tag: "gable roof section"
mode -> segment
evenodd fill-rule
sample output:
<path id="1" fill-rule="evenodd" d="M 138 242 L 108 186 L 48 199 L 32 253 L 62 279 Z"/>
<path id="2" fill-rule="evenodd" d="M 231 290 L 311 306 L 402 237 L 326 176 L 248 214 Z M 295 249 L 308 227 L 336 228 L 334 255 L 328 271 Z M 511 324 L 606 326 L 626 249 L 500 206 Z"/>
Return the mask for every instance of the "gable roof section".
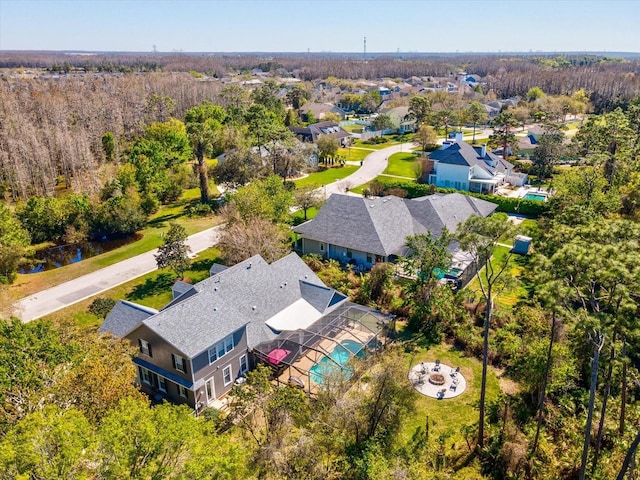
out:
<path id="1" fill-rule="evenodd" d="M 480 147 L 475 147 L 464 142 L 457 142 L 444 149 L 434 151 L 429 155 L 429 159 L 438 161 L 439 163 L 452 165 L 469 166 L 467 167 L 478 166 L 493 175 L 496 171 L 500 172 L 514 167 L 513 165 L 491 152 L 487 151 L 484 158 L 480 156 Z M 497 163 L 496 168 L 488 162 Z"/>
<path id="2" fill-rule="evenodd" d="M 144 321 L 145 325 L 189 358 L 194 357 L 225 337 L 246 326 L 248 347 L 252 348 L 255 344 L 274 338 L 277 333 L 265 326 L 265 322 L 301 299 L 323 314 L 327 309 L 334 291 L 328 288 L 296 254 L 293 253 L 269 265 L 258 255 L 244 261 L 194 285 L 195 294 L 183 301 L 173 302 L 160 312 Z"/>
<path id="3" fill-rule="evenodd" d="M 110 333 L 119 338 L 122 338 L 139 326 L 144 320 L 157 313 L 158 310 L 131 302 L 123 300 L 119 300 L 107 316 L 99 329 L 99 333 Z"/>
<path id="4" fill-rule="evenodd" d="M 475 214 L 485 216 L 489 215 L 497 208 L 496 204 L 458 193 L 432 195 L 415 199 L 403 199 L 392 196 L 370 199 L 346 195 L 332 194 L 314 218 L 294 228 L 295 232 L 309 239 L 382 256 L 395 255 L 402 255 L 406 253 L 405 242 L 407 236 L 428 233 L 438 237 L 445 227 L 451 232 L 455 232 L 458 224 Z"/>

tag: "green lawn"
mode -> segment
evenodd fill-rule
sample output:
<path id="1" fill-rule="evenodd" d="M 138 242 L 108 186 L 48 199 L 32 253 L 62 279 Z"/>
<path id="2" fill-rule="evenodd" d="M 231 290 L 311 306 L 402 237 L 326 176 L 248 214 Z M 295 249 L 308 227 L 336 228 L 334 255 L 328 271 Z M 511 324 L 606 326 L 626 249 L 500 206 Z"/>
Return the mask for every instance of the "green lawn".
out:
<path id="1" fill-rule="evenodd" d="M 340 148 L 337 153 L 338 155 L 343 157 L 347 161 L 361 161 L 373 151 L 373 150 L 354 147 L 352 148 Z"/>
<path id="2" fill-rule="evenodd" d="M 295 185 L 299 188 L 311 186 L 315 186 L 320 187 L 342 179 L 355 172 L 360 166 L 356 166 L 347 165 L 340 167 L 328 168 L 327 170 L 320 172 L 313 173 L 303 178 L 294 181 Z"/>
<path id="3" fill-rule="evenodd" d="M 298 225 L 306 221 L 304 218 L 304 211 L 302 210 L 296 210 L 292 215 L 293 219 L 293 223 L 294 225 Z M 307 220 L 309 220 L 315 217 L 319 209 L 317 208 L 312 208 L 307 210 Z"/>
<path id="4" fill-rule="evenodd" d="M 506 289 L 500 293 L 496 300 L 496 304 L 500 306 L 510 308 L 514 306 L 520 301 L 527 298 L 528 292 L 526 288 L 521 283 Z M 520 277 L 523 270 L 522 262 L 517 261 L 521 258 L 517 255 L 512 255 L 508 268 L 503 275 L 507 274 L 516 278 Z M 502 246 L 497 246 L 494 251 L 494 255 L 491 261 L 492 265 L 501 265 L 501 261 L 509 254 L 510 248 Z M 476 276 L 471 281 L 465 288 L 477 292 L 477 295 L 480 296 L 480 286 Z M 479 276 L 483 276 L 482 270 Z M 505 241 L 505 243 L 512 243 L 512 241 L 509 242 Z"/>
<path id="5" fill-rule="evenodd" d="M 476 137 L 475 141 L 476 142 L 471 144 L 476 145 L 480 145 L 485 144 L 489 141 L 488 137 Z"/>
<path id="6" fill-rule="evenodd" d="M 111 298 L 115 300 L 123 299 L 154 308 L 160 309 L 173 299 L 171 289 L 175 278 L 173 273 L 168 270 L 155 271 L 113 288 L 99 295 L 82 301 L 44 317 L 55 322 L 75 324 L 80 327 L 98 327 L 103 320 L 88 312 L 88 307 L 96 297 Z M 199 253 L 192 261 L 190 270 L 185 273 L 185 278 L 194 284 L 209 277 L 209 269 L 214 262 L 219 260 L 219 250 L 211 248 Z"/>
<path id="7" fill-rule="evenodd" d="M 184 215 L 185 207 L 199 200 L 199 188 L 193 188 L 185 191 L 178 201 L 164 206 L 149 218 L 147 226 L 140 232 L 141 238 L 136 241 L 102 254 L 65 267 L 34 274 L 19 274 L 15 282 L 6 289 L 10 301 L 14 301 L 37 292 L 89 273 L 156 248 L 162 244 L 162 234 L 169 228 L 169 222 L 174 221 L 184 226 L 189 235 L 199 232 L 220 223 L 220 218 L 214 216 L 191 218 Z M 210 191 L 211 197 L 219 194 L 215 185 L 211 185 Z"/>
<path id="8" fill-rule="evenodd" d="M 417 155 L 411 152 L 399 152 L 390 156 L 388 160 L 388 165 L 384 172 L 384 174 L 410 178 L 414 179 L 418 177 L 420 167 L 420 163 L 417 157 Z"/>
<path id="9" fill-rule="evenodd" d="M 396 178 L 384 175 L 381 175 L 376 177 L 373 181 L 377 181 L 386 184 L 394 183 L 398 181 L 398 178 Z M 362 194 L 365 189 L 368 188 L 370 182 L 351 188 L 350 187 L 349 191 L 355 193 Z"/>
<path id="10" fill-rule="evenodd" d="M 353 133 L 362 133 L 365 126 L 364 125 L 356 124 L 350 124 L 352 125 L 348 125 L 341 127 L 348 132 Z"/>
<path id="11" fill-rule="evenodd" d="M 362 140 L 356 140 L 354 143 L 354 147 L 359 147 L 368 149 L 377 150 L 383 149 L 394 145 L 398 145 L 401 143 L 395 140 L 390 137 L 383 137 L 388 140 L 384 143 L 378 144 L 367 144 Z"/>
<path id="12" fill-rule="evenodd" d="M 435 438 L 442 434 L 451 433 L 448 443 L 450 447 L 454 444 L 463 449 L 464 439 L 460 429 L 478 422 L 478 407 L 482 370 L 482 363 L 474 357 L 468 357 L 464 353 L 444 343 L 428 349 L 421 347 L 407 354 L 407 370 L 421 362 L 432 362 L 437 359 L 447 365 L 454 367 L 459 366 L 467 384 L 467 389 L 460 396 L 449 399 L 439 400 L 419 394 L 414 410 L 410 416 L 404 421 L 401 432 L 402 443 L 407 443 L 418 428 L 424 429 L 427 417 L 430 423 L 430 434 Z M 488 372 L 486 396 L 487 404 L 497 399 L 500 391 L 499 381 L 491 368 Z"/>

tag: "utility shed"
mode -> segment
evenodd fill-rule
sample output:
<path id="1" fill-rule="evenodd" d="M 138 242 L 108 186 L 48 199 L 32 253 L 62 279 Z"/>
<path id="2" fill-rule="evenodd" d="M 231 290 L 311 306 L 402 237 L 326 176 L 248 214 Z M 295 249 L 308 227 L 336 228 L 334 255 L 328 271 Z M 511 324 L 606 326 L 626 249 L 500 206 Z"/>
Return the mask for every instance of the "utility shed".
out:
<path id="1" fill-rule="evenodd" d="M 512 252 L 515 254 L 525 255 L 529 253 L 531 246 L 532 238 L 522 235 L 516 235 L 514 245 Z"/>

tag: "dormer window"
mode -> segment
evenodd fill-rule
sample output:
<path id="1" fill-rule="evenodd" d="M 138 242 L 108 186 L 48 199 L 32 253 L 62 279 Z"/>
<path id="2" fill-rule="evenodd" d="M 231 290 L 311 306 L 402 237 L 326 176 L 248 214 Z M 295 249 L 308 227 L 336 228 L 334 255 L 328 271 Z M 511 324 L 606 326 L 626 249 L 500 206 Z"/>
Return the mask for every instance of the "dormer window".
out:
<path id="1" fill-rule="evenodd" d="M 150 357 L 152 357 L 152 349 L 150 344 L 148 341 L 141 339 L 138 340 L 139 344 L 139 348 L 141 353 Z"/>

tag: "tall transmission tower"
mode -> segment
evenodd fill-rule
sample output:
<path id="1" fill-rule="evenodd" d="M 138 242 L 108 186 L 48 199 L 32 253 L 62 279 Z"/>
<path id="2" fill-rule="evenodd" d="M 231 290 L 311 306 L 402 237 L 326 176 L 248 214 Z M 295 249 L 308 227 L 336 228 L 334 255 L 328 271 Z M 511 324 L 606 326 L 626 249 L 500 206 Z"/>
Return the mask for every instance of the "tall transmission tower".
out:
<path id="1" fill-rule="evenodd" d="M 366 61 L 366 35 L 364 38 L 364 47 L 363 56 L 363 60 Z"/>

